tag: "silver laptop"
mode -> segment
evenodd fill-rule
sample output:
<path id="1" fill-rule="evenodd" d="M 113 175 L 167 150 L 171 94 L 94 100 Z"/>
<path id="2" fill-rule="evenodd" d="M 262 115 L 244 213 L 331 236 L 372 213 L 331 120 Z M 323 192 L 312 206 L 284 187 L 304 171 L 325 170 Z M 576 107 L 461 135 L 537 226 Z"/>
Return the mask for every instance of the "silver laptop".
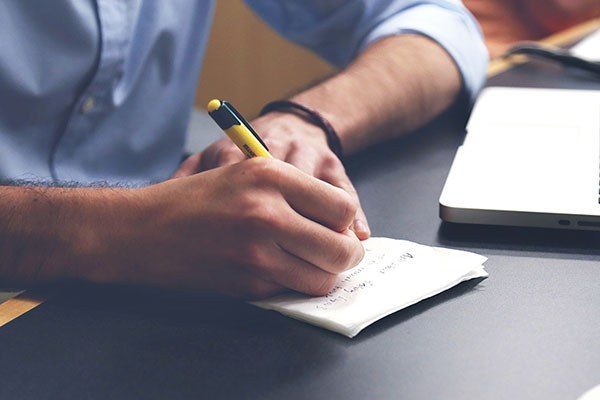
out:
<path id="1" fill-rule="evenodd" d="M 591 230 L 600 230 L 600 91 L 586 91 L 543 89 L 488 88 L 480 96 L 467 127 L 467 135 L 463 145 L 459 148 L 440 198 L 440 217 L 447 222 Z"/>

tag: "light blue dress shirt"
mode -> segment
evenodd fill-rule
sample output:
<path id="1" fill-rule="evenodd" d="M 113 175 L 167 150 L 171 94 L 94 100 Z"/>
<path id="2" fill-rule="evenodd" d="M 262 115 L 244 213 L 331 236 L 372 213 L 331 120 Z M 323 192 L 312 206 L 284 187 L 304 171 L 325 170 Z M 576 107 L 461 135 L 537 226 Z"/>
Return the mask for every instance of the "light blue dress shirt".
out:
<path id="1" fill-rule="evenodd" d="M 1 0 L 0 5 L 0 179 L 42 180 L 141 184 L 168 178 L 177 167 L 181 158 L 187 125 L 214 8 L 214 0 Z M 344 66 L 371 43 L 386 36 L 404 33 L 418 33 L 429 37 L 441 44 L 453 58 L 462 74 L 464 90 L 473 98 L 484 83 L 487 57 L 478 25 L 458 0 L 247 0 L 248 5 L 285 37 L 309 48 L 337 66 Z"/>

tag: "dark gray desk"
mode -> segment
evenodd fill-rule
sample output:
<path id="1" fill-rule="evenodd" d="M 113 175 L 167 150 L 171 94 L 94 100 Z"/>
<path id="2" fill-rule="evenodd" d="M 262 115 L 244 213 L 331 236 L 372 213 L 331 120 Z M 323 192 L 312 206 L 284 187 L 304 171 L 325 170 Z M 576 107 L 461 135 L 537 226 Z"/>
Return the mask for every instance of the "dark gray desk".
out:
<path id="1" fill-rule="evenodd" d="M 352 340 L 235 301 L 214 297 L 179 297 L 120 289 L 92 288 L 66 289 L 45 304 L 0 330 L 0 398 L 124 398 L 164 398 L 368 399 L 573 399 L 600 381 L 600 234 L 484 227 L 449 226 L 439 222 L 437 201 L 456 148 L 462 142 L 461 122 L 446 116 L 420 133 L 374 149 L 352 160 L 349 166 L 375 233 L 430 244 L 470 249 L 490 256 L 487 266 L 491 278 L 476 286 L 470 282 L 380 321 Z M 600 82 L 592 83 L 576 73 L 565 75 L 561 69 L 538 64 L 518 68 L 493 79 L 492 84 L 600 88 Z"/>

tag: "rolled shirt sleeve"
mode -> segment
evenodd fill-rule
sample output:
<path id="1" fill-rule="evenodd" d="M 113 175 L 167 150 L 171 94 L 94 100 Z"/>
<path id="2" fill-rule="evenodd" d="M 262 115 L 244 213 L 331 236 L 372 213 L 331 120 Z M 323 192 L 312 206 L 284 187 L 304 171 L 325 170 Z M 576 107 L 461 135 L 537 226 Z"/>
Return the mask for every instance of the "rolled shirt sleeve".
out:
<path id="1" fill-rule="evenodd" d="M 459 0 L 246 0 L 249 6 L 284 37 L 311 50 L 334 65 L 342 67 L 351 62 L 357 55 L 371 44 L 385 37 L 402 34 L 419 34 L 434 40 L 451 56 L 461 74 L 464 90 L 472 103 L 485 82 L 488 56 L 480 26 Z"/>

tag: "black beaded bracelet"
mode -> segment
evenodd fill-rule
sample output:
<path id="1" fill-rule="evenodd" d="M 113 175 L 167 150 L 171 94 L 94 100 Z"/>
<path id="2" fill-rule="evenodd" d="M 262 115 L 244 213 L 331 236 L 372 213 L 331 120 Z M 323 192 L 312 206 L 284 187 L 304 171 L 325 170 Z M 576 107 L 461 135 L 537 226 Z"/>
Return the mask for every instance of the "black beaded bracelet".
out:
<path id="1" fill-rule="evenodd" d="M 333 153 L 343 162 L 343 152 L 340 139 L 337 133 L 329 121 L 318 112 L 304 105 L 288 100 L 278 100 L 269 103 L 264 106 L 260 113 L 261 116 L 270 112 L 288 112 L 292 111 L 323 130 L 326 136 L 328 144 Z"/>

